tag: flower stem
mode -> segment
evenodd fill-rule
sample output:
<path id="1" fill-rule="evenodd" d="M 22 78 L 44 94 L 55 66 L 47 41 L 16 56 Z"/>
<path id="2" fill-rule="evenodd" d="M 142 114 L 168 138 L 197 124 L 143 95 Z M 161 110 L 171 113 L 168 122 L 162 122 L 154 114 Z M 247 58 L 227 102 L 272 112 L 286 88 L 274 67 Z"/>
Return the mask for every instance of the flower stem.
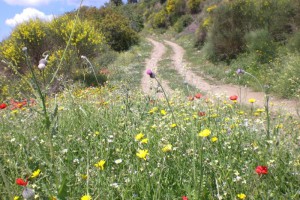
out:
<path id="1" fill-rule="evenodd" d="M 168 106 L 171 111 L 173 122 L 174 123 L 177 125 L 176 127 L 178 127 L 178 125 L 176 121 L 176 119 L 172 108 L 169 102 L 168 98 L 164 89 L 161 84 L 156 77 L 153 78 L 156 80 L 158 84 L 161 88 L 163 92 L 165 98 L 167 102 Z"/>

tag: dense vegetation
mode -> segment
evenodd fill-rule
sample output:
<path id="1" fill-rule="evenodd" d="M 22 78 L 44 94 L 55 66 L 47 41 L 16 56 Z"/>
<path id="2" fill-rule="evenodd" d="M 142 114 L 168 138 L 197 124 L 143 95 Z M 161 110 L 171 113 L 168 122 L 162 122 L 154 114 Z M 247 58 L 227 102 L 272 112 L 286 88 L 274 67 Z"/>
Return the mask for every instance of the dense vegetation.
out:
<path id="1" fill-rule="evenodd" d="M 268 91 L 287 98 L 299 97 L 300 73 L 299 64 L 300 42 L 300 3 L 296 0 L 246 0 L 225 1 L 219 0 L 210 1 L 200 0 L 154 0 L 134 2 L 111 1 L 104 7 L 99 8 L 91 7 L 81 7 L 79 14 L 76 29 L 73 33 L 73 38 L 67 51 L 64 53 L 64 48 L 72 31 L 72 27 L 75 22 L 77 11 L 71 12 L 54 20 L 50 23 L 37 20 L 33 20 L 20 25 L 14 29 L 10 37 L 2 42 L 0 46 L 0 57 L 13 66 L 21 73 L 26 73 L 25 58 L 20 47 L 26 46 L 32 62 L 37 64 L 44 51 L 49 51 L 51 57 L 50 66 L 57 66 L 60 59 L 64 55 L 64 67 L 59 70 L 59 74 L 66 80 L 82 80 L 82 71 L 87 71 L 79 57 L 83 54 L 96 63 L 94 67 L 101 80 L 106 79 L 98 72 L 114 60 L 118 52 L 127 50 L 133 45 L 137 44 L 139 40 L 138 32 L 144 29 L 162 32 L 171 31 L 180 32 L 192 34 L 195 48 L 201 49 L 201 53 L 209 60 L 215 63 L 215 69 L 201 69 L 210 73 L 213 77 L 236 83 L 233 72 L 238 68 L 243 68 L 255 75 L 262 83 L 268 87 Z M 20 78 L 12 77 L 11 81 L 2 79 L 3 88 L 1 92 L 2 96 L 6 97 L 5 91 L 9 90 L 18 93 L 23 90 L 19 86 Z M 196 32 L 190 33 L 184 29 L 192 23 L 198 27 Z M 0 63 L 0 68 L 6 69 L 6 74 L 12 74 L 11 67 L 7 68 L 7 64 Z M 248 84 L 250 80 L 246 79 L 238 84 Z M 228 72 L 220 76 L 219 70 Z M 53 73 L 55 67 L 48 73 Z M 67 29 L 60 29 L 60 27 L 67 27 Z M 255 84 L 249 84 L 255 88 Z M 198 65 L 202 63 L 194 63 Z"/>
<path id="2" fill-rule="evenodd" d="M 238 79 L 233 75 L 237 68 L 243 68 L 257 76 L 263 84 L 268 84 L 270 90 L 287 97 L 298 97 L 300 85 L 300 52 L 299 13 L 300 3 L 296 0 L 236 0 L 232 1 L 172 0 L 130 1 L 126 4 L 119 0 L 113 0 L 103 8 L 85 7 L 57 18 L 50 22 L 34 20 L 18 25 L 9 37 L 0 44 L 1 69 L 0 128 L 0 198 L 7 199 L 55 199 L 171 199 L 195 200 L 202 199 L 299 199 L 300 169 L 299 145 L 300 137 L 300 123 L 287 113 L 270 113 L 268 105 L 256 108 L 255 99 L 250 99 L 248 105 L 239 105 L 236 94 L 230 97 L 219 97 L 203 94 L 195 89 L 187 92 L 191 95 L 188 99 L 182 85 L 172 98 L 156 99 L 156 91 L 146 96 L 140 93 L 140 82 L 144 67 L 144 61 L 150 54 L 152 46 L 139 36 L 139 32 L 181 32 L 176 38 L 187 50 L 188 59 L 194 64 L 193 69 L 197 68 L 233 82 Z M 239 76 L 239 84 L 258 84 L 244 76 Z M 185 28 L 192 23 L 199 27 L 195 33 Z M 212 63 L 201 68 L 203 56 Z M 178 77 L 174 76 L 179 85 Z"/>

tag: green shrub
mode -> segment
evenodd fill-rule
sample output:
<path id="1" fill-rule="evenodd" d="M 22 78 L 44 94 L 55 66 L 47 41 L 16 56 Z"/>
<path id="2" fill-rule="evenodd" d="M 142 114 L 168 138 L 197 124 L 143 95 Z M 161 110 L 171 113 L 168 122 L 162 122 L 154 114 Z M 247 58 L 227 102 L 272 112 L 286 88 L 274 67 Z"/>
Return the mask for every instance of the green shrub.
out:
<path id="1" fill-rule="evenodd" d="M 252 26 L 252 22 L 255 15 L 255 9 L 253 2 L 249 1 L 243 1 L 239 0 L 221 4 L 211 14 L 213 24 L 210 28 L 211 36 L 208 41 L 213 48 L 214 54 L 218 60 L 223 60 L 235 58 L 238 54 L 244 50 L 245 44 L 244 35 L 250 30 Z"/>
<path id="2" fill-rule="evenodd" d="M 206 27 L 198 26 L 200 27 L 196 30 L 195 35 L 195 47 L 200 48 L 203 46 L 206 40 L 207 36 L 207 32 L 208 32 Z"/>
<path id="3" fill-rule="evenodd" d="M 300 31 L 296 32 L 292 37 L 290 37 L 287 45 L 290 50 L 296 52 L 294 51 L 300 52 Z"/>
<path id="4" fill-rule="evenodd" d="M 173 26 L 173 27 L 178 33 L 184 30 L 184 28 L 188 26 L 193 20 L 193 18 L 189 15 L 184 15 L 180 17 Z"/>
<path id="5" fill-rule="evenodd" d="M 130 27 L 130 23 L 128 19 L 122 15 L 117 13 L 116 12 L 107 10 L 108 11 L 104 11 L 104 17 L 100 22 L 100 29 L 103 33 L 105 37 L 107 42 L 111 47 L 113 49 L 117 51 L 122 51 L 127 50 L 133 45 L 138 43 L 139 39 L 137 32 L 136 32 Z"/>
<path id="6" fill-rule="evenodd" d="M 273 80 L 273 86 L 272 90 L 281 96 L 286 98 L 295 97 L 299 98 L 300 90 L 300 59 L 299 53 L 295 53 L 297 54 L 289 54 L 281 59 L 285 61 L 283 62 L 275 63 L 275 67 L 277 68 L 279 72 L 275 75 L 277 75 Z"/>
<path id="7" fill-rule="evenodd" d="M 247 49 L 250 53 L 254 53 L 256 56 L 258 62 L 261 63 L 266 63 L 270 62 L 275 58 L 276 54 L 276 46 L 274 42 L 272 41 L 272 37 L 269 32 L 265 29 L 261 29 L 253 31 L 252 31 L 246 34 L 245 36 Z"/>
<path id="8" fill-rule="evenodd" d="M 96 76 L 93 74 L 90 73 L 86 74 L 81 74 L 77 76 L 74 77 L 74 80 L 79 82 L 85 86 L 87 87 L 94 86 L 99 86 L 98 83 L 101 85 L 102 85 L 107 81 L 107 77 L 106 76 L 101 74 L 97 74 Z"/>
<path id="9" fill-rule="evenodd" d="M 187 7 L 190 12 L 190 13 L 194 14 L 200 11 L 200 5 L 202 1 L 203 0 L 188 0 L 187 3 Z"/>
<path id="10" fill-rule="evenodd" d="M 161 9 L 159 12 L 155 13 L 152 14 L 149 18 L 150 18 L 150 22 L 153 28 L 167 28 L 168 24 L 167 26 L 167 21 L 168 17 L 167 13 L 165 9 Z"/>

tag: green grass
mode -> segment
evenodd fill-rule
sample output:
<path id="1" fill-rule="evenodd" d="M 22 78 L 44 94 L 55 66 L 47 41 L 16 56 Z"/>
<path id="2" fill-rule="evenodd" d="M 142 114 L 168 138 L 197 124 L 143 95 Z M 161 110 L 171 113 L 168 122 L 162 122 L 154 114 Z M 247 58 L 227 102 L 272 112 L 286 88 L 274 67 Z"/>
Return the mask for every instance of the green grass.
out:
<path id="1" fill-rule="evenodd" d="M 29 179 L 27 187 L 35 191 L 36 199 L 88 199 L 88 195 L 93 199 L 130 199 L 181 200 L 183 195 L 193 200 L 204 199 L 242 199 L 242 194 L 247 195 L 246 199 L 299 199 L 300 169 L 299 145 L 300 139 L 300 122 L 284 114 L 273 116 L 268 120 L 265 112 L 254 112 L 245 110 L 239 105 L 221 98 L 187 100 L 185 92 L 178 93 L 170 99 L 171 110 L 164 98 L 151 101 L 141 94 L 139 85 L 145 58 L 150 55 L 151 46 L 143 40 L 140 46 L 133 47 L 130 51 L 121 53 L 113 64 L 109 66 L 110 73 L 108 82 L 105 87 L 93 88 L 77 88 L 73 85 L 53 98 L 46 98 L 47 109 L 50 114 L 50 130 L 46 127 L 39 98 L 36 104 L 15 109 L 6 101 L 9 107 L 0 110 L 0 199 L 11 199 L 22 195 L 23 187 L 16 184 L 16 178 Z M 180 76 L 170 68 L 170 59 L 162 60 L 164 70 L 159 74 L 172 83 L 173 87 L 184 90 Z M 267 174 L 259 175 L 254 170 L 259 166 L 267 166 L 268 170 Z M 41 172 L 34 177 L 30 177 L 38 168 Z M 267 122 L 270 122 L 270 135 L 267 134 Z M 205 137 L 201 136 L 204 131 L 209 134 Z M 138 154 L 141 150 L 145 150 L 144 154 Z M 57 115 L 51 114 L 57 109 Z M 142 132 L 142 138 L 136 138 Z M 175 125 L 172 111 L 176 120 Z M 171 72 L 172 76 L 166 77 Z"/>
<path id="2" fill-rule="evenodd" d="M 54 197 L 61 199 L 79 199 L 84 195 L 88 194 L 94 199 L 179 199 L 183 196 L 187 196 L 191 199 L 216 199 L 221 196 L 225 199 L 237 199 L 237 194 L 244 193 L 250 199 L 299 199 L 300 168 L 299 147 L 299 122 L 283 116 L 274 117 L 271 122 L 271 137 L 267 138 L 265 128 L 266 119 L 264 112 L 259 116 L 253 116 L 246 112 L 242 115 L 239 108 L 231 103 L 225 103 L 221 100 L 213 99 L 209 102 L 201 98 L 191 102 L 184 96 L 179 95 L 170 100 L 179 128 L 171 128 L 173 123 L 170 110 L 164 100 L 149 102 L 138 92 L 126 97 L 122 92 L 123 87 L 109 84 L 105 87 L 99 88 L 89 88 L 61 93 L 56 100 L 49 100 L 47 109 L 52 110 L 58 103 L 58 125 L 56 134 L 49 138 L 41 118 L 33 109 L 40 110 L 39 105 L 15 110 L 1 109 L 0 146 L 2 178 L 0 190 L 1 198 L 8 199 L 21 195 L 22 187 L 15 184 L 15 178 L 27 178 L 34 171 L 40 168 L 41 172 L 36 178 L 31 178 L 28 187 L 33 188 L 40 199 L 48 199 Z M 268 174 L 261 176 L 255 173 L 255 168 L 260 165 L 268 166 Z M 135 137 L 139 133 L 143 133 L 148 142 L 143 144 L 140 140 L 136 142 Z M 149 150 L 145 160 L 140 158 L 135 154 L 140 150 Z M 209 129 L 211 133 L 208 137 L 202 138 L 197 135 L 204 129 Z M 104 171 L 94 165 L 101 160 L 105 160 Z M 50 157 L 51 142 L 55 152 L 53 162 Z M 169 152 L 163 152 L 162 149 L 169 144 L 173 145 Z M 206 116 L 198 116 L 198 111 L 205 112 Z M 216 142 L 210 141 L 214 137 L 218 137 Z M 161 110 L 166 110 L 166 115 L 161 114 Z M 116 163 L 120 158 L 122 163 Z"/>

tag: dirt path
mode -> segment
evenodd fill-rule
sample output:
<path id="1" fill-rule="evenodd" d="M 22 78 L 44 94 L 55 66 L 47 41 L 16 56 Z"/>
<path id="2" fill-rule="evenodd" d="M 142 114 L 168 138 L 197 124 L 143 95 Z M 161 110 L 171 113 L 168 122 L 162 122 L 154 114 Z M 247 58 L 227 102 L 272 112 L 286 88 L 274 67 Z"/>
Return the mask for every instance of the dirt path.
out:
<path id="1" fill-rule="evenodd" d="M 251 98 L 256 99 L 255 105 L 259 107 L 263 108 L 265 103 L 265 97 L 264 93 L 260 92 L 255 92 L 250 89 L 245 87 L 241 87 L 234 85 L 225 84 L 221 85 L 214 85 L 207 82 L 200 76 L 197 75 L 193 72 L 185 67 L 186 64 L 184 63 L 183 58 L 185 52 L 183 48 L 177 44 L 173 42 L 165 40 L 164 42 L 171 47 L 174 53 L 172 57 L 173 62 L 174 66 L 178 73 L 182 75 L 187 83 L 197 88 L 202 91 L 206 92 L 209 95 L 224 96 L 228 98 L 232 95 L 239 95 L 239 102 L 245 104 L 251 104 L 247 101 Z M 271 111 L 285 111 L 293 115 L 297 115 L 297 111 L 300 111 L 300 106 L 299 102 L 292 100 L 284 100 L 276 98 L 271 96 L 270 99 L 270 107 Z"/>
<path id="2" fill-rule="evenodd" d="M 155 73 L 157 70 L 157 64 L 162 58 L 166 51 L 166 49 L 165 45 L 150 38 L 147 38 L 148 42 L 149 40 L 153 46 L 153 49 L 150 58 L 146 60 L 146 67 L 142 77 L 141 84 L 143 92 L 147 95 L 152 95 L 156 94 L 157 97 L 162 97 L 163 95 L 164 94 L 160 91 L 162 90 L 157 91 L 157 82 L 146 74 L 146 69 L 150 69 Z M 160 80 L 161 83 L 164 89 L 168 95 L 172 94 L 173 91 L 171 90 L 166 81 L 162 80 Z"/>
<path id="3" fill-rule="evenodd" d="M 227 98 L 232 95 L 236 95 L 239 97 L 238 101 L 243 104 L 251 104 L 247 101 L 251 98 L 256 99 L 255 106 L 258 107 L 263 108 L 265 103 L 265 97 L 264 93 L 260 92 L 255 92 L 250 89 L 246 87 L 241 87 L 234 85 L 225 84 L 221 85 L 216 85 L 208 83 L 204 78 L 196 74 L 190 69 L 186 68 L 186 64 L 183 59 L 185 52 L 183 48 L 177 44 L 168 40 L 164 40 L 164 43 L 171 47 L 173 51 L 173 55 L 172 58 L 174 67 L 180 75 L 182 75 L 187 83 L 193 86 L 206 93 L 207 93 L 207 96 L 223 96 Z M 157 93 L 156 97 L 161 97 L 164 95 L 162 93 L 158 93 L 152 89 L 157 89 L 157 83 L 146 74 L 146 69 L 151 69 L 156 72 L 158 63 L 162 58 L 166 50 L 165 45 L 152 39 L 147 38 L 153 46 L 153 48 L 150 59 L 146 59 L 146 67 L 141 83 L 142 89 L 144 93 L 148 95 Z M 292 100 L 285 100 L 276 98 L 271 96 L 270 99 L 270 111 L 282 111 L 290 113 L 293 115 L 297 115 L 300 110 L 300 106 L 299 102 Z M 171 90 L 166 81 L 161 81 L 164 88 L 168 95 L 172 94 L 173 91 Z"/>

